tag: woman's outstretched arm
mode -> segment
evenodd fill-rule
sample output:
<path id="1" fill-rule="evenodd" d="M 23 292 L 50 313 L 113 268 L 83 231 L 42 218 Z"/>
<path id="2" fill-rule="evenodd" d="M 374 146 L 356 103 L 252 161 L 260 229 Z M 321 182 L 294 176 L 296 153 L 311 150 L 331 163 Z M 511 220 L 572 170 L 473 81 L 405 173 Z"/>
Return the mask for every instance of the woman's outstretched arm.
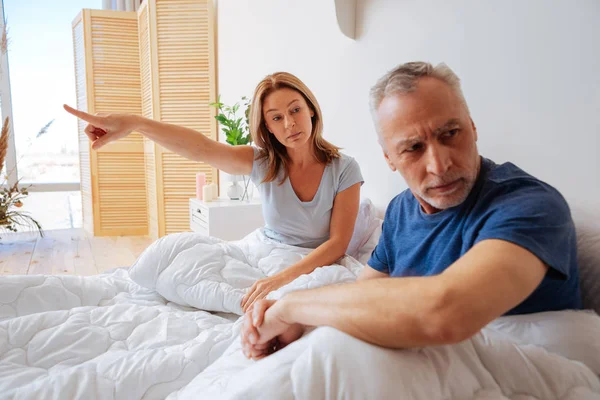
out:
<path id="1" fill-rule="evenodd" d="M 119 114 L 93 115 L 77 110 L 65 105 L 65 110 L 88 123 L 85 132 L 92 142 L 92 148 L 96 150 L 109 143 L 125 137 L 134 131 L 139 132 L 151 140 L 173 152 L 194 161 L 204 162 L 227 173 L 248 175 L 251 173 L 254 154 L 253 149 L 249 146 L 232 146 L 218 142 L 193 129 L 156 121 L 132 114 Z"/>

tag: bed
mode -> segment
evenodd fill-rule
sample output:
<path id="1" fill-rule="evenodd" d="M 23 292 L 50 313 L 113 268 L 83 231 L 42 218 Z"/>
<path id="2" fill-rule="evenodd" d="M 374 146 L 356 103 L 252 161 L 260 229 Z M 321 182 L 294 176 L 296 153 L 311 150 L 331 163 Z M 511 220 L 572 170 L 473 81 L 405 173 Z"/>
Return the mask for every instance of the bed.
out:
<path id="1" fill-rule="evenodd" d="M 240 299 L 255 280 L 274 273 L 306 255 L 308 250 L 274 243 L 257 231 L 238 242 L 227 242 L 193 233 L 172 234 L 154 242 L 130 268 L 120 268 L 101 275 L 89 277 L 61 276 L 9 276 L 0 278 L 0 399 L 293 399 L 390 399 L 600 399 L 600 305 L 600 230 L 591 217 L 583 214 L 577 221 L 584 299 L 590 310 L 549 313 L 499 318 L 471 339 L 456 345 L 407 350 L 389 350 L 370 345 L 330 328 L 317 328 L 283 350 L 256 363 L 242 356 L 239 335 L 241 320 Z M 299 278 L 269 295 L 276 300 L 289 291 L 353 281 L 365 263 L 381 231 L 381 220 L 370 201 L 363 201 L 347 257 Z"/>

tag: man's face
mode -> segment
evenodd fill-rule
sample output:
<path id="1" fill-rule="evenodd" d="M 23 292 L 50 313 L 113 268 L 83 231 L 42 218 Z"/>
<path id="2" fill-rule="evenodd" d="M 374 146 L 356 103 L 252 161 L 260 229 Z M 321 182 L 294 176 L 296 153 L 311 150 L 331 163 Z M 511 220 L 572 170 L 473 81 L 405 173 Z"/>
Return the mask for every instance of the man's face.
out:
<path id="1" fill-rule="evenodd" d="M 477 132 L 465 106 L 445 82 L 431 77 L 419 79 L 416 91 L 406 94 L 390 95 L 383 100 L 377 111 L 377 115 L 386 160 L 393 171 L 399 171 L 426 213 L 434 213 L 460 204 L 466 199 L 474 184 L 479 171 L 480 160 L 476 144 Z"/>

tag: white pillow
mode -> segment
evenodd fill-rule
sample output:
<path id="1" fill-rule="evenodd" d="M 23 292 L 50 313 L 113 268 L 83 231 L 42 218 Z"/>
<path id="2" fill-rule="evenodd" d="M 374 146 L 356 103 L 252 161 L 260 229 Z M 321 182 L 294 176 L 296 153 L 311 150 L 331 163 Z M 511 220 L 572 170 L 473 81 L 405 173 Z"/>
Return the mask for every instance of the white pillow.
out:
<path id="1" fill-rule="evenodd" d="M 576 229 L 577 235 L 578 258 L 583 304 L 585 308 L 594 310 L 600 314 L 600 212 L 596 211 L 595 212 L 585 209 L 576 207 L 572 207 L 572 214 Z"/>
<path id="2" fill-rule="evenodd" d="M 376 221 L 377 225 L 375 229 L 366 243 L 360 248 L 359 248 L 357 257 L 355 257 L 362 265 L 367 265 L 373 251 L 379 242 L 380 237 L 382 232 L 382 228 L 383 220 L 377 217 Z"/>
<path id="3" fill-rule="evenodd" d="M 353 235 L 346 252 L 349 255 L 362 262 L 359 258 L 365 245 L 371 241 L 373 235 L 381 225 L 381 221 L 377 216 L 377 210 L 370 200 L 371 199 L 366 198 L 361 201 L 354 229 Z"/>

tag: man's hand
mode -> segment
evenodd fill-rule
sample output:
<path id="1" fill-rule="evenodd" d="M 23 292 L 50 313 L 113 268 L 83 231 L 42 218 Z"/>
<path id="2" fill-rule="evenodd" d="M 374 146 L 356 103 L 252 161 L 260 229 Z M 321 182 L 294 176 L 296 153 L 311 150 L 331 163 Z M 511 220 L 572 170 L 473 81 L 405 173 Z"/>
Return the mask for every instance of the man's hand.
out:
<path id="1" fill-rule="evenodd" d="M 304 332 L 304 326 L 297 324 L 292 324 L 285 321 L 283 313 L 283 303 L 270 300 L 260 300 L 255 303 L 254 307 L 246 313 L 242 329 L 241 337 L 244 354 L 249 358 L 257 360 L 266 356 L 286 346 L 301 337 Z"/>
<path id="2" fill-rule="evenodd" d="M 244 313 L 251 309 L 257 301 L 265 298 L 270 292 L 278 289 L 291 281 L 288 277 L 280 273 L 275 275 L 256 281 L 241 301 L 241 306 Z"/>
<path id="3" fill-rule="evenodd" d="M 270 341 L 262 344 L 256 344 L 259 337 L 258 331 L 253 324 L 253 311 L 252 309 L 246 313 L 244 317 L 241 334 L 242 349 L 245 356 L 254 360 L 258 360 L 272 353 L 276 347 L 276 338 Z"/>

